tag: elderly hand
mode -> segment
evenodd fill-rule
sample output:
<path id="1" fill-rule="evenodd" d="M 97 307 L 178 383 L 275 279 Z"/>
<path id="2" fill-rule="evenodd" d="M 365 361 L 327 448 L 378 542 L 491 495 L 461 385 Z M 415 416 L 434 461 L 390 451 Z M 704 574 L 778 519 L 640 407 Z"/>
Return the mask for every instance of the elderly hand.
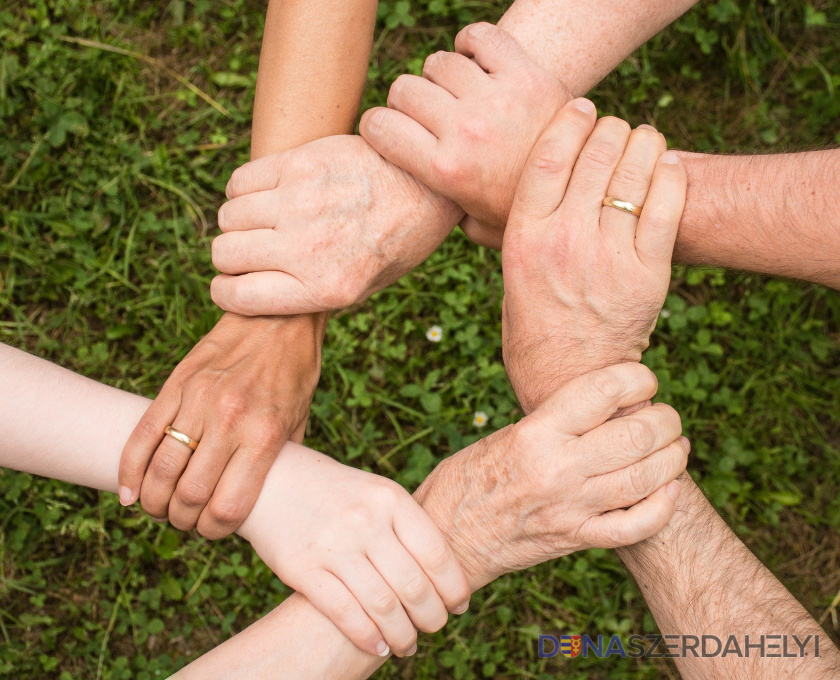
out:
<path id="1" fill-rule="evenodd" d="M 214 540 L 232 533 L 248 515 L 257 498 L 263 482 L 282 445 L 291 437 L 301 440 L 313 393 L 319 379 L 321 347 L 325 318 L 311 317 L 250 319 L 228 314 L 196 345 L 172 373 L 159 394 L 136 427 L 124 449 L 119 468 L 120 499 L 126 506 L 140 498 L 143 508 L 156 519 L 168 519 L 177 529 L 188 530 L 197 526 L 199 533 Z M 171 436 L 164 436 L 164 429 L 169 425 L 200 443 L 195 452 Z"/>
<path id="2" fill-rule="evenodd" d="M 455 39 L 455 53 L 438 52 L 429 56 L 424 65 L 423 78 L 403 74 L 393 84 L 388 97 L 388 108 L 374 108 L 365 113 L 360 123 L 360 133 L 380 154 L 424 183 L 436 192 L 451 199 L 471 216 L 460 225 L 468 236 L 479 244 L 499 248 L 516 187 L 529 153 L 539 135 L 556 113 L 571 97 L 561 82 L 531 61 L 512 36 L 491 24 L 481 23 L 465 27 Z"/>
<path id="3" fill-rule="evenodd" d="M 287 445 L 274 465 L 254 509 L 239 531 L 281 580 L 304 595 L 362 650 L 381 657 L 392 651 L 399 656 L 412 655 L 416 649 L 417 630 L 433 633 L 445 625 L 449 611 L 460 613 L 466 610 L 470 594 L 467 579 L 445 537 L 405 489 L 388 479 L 343 465 L 303 446 Z"/>
<path id="4" fill-rule="evenodd" d="M 438 247 L 457 222 L 463 212 L 384 159 L 359 136 L 333 136 L 248 163 L 234 172 L 227 189 L 229 200 L 219 211 L 219 226 L 224 233 L 213 241 L 213 264 L 223 273 L 213 280 L 210 294 L 222 309 L 246 315 L 283 315 L 340 309 L 368 297 L 413 269 Z"/>
<path id="5" fill-rule="evenodd" d="M 622 418 L 609 420 L 618 410 L 653 398 L 658 384 L 652 372 L 641 364 L 621 364 L 584 375 L 566 384 L 533 413 L 517 423 L 491 435 L 439 464 L 416 492 L 415 497 L 443 531 L 476 590 L 501 575 L 590 547 L 612 548 L 635 543 L 655 534 L 667 524 L 674 512 L 680 484 L 674 481 L 685 468 L 690 444 L 681 434 L 680 416 L 670 407 L 659 403 Z"/>
<path id="6" fill-rule="evenodd" d="M 638 361 L 647 345 L 670 284 L 671 256 L 686 196 L 686 173 L 676 153 L 666 152 L 665 138 L 648 125 L 632 131 L 625 121 L 608 117 L 595 123 L 595 110 L 576 99 L 562 108 L 535 145 L 520 180 L 504 238 L 502 253 L 505 294 L 503 309 L 503 352 L 508 373 L 526 413 L 570 378 L 617 362 Z M 639 217 L 602 203 L 608 195 L 644 207 Z"/>

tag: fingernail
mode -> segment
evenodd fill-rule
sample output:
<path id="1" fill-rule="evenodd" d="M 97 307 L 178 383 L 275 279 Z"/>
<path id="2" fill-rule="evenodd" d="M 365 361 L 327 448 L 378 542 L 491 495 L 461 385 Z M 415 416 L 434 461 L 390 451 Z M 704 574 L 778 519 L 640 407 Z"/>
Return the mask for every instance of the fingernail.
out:
<path id="1" fill-rule="evenodd" d="M 379 657 L 387 657 L 390 653 L 390 648 L 384 640 L 378 643 L 376 647 L 376 652 Z"/>
<path id="2" fill-rule="evenodd" d="M 381 127 L 384 115 L 384 111 L 378 110 L 370 114 L 367 118 L 367 128 L 369 132 L 377 132 Z"/>
<path id="3" fill-rule="evenodd" d="M 665 151 L 660 158 L 660 162 L 664 164 L 677 164 L 679 161 L 679 157 L 675 152 L 671 151 Z"/>
<path id="4" fill-rule="evenodd" d="M 120 486 L 118 492 L 119 490 L 119 498 L 120 502 L 123 506 L 127 506 L 131 505 L 134 501 L 134 495 L 131 489 L 125 486 Z"/>
<path id="5" fill-rule="evenodd" d="M 417 647 L 416 643 L 406 652 L 405 656 L 413 656 L 417 651 Z"/>
<path id="6" fill-rule="evenodd" d="M 166 520 L 166 518 L 158 518 L 152 517 L 153 520 L 158 523 L 164 523 Z"/>
<path id="7" fill-rule="evenodd" d="M 654 132 L 658 132 L 655 127 L 652 126 L 647 124 L 642 124 L 637 127 L 637 129 L 642 130 L 649 130 Z"/>
<path id="8" fill-rule="evenodd" d="M 672 480 L 666 487 L 666 493 L 670 496 L 672 500 L 677 500 L 680 492 L 680 484 L 676 480 Z"/>
<path id="9" fill-rule="evenodd" d="M 458 615 L 462 614 L 467 611 L 469 605 L 469 601 L 461 604 L 456 607 L 452 610 L 452 613 Z"/>
<path id="10" fill-rule="evenodd" d="M 585 98 L 578 98 L 574 100 L 573 105 L 579 110 L 586 114 L 590 115 L 595 112 L 596 108 L 593 102 Z"/>
<path id="11" fill-rule="evenodd" d="M 683 436 L 681 438 L 680 436 L 680 441 L 684 447 L 686 451 L 686 453 L 690 453 L 691 451 L 691 443 L 689 439 Z"/>

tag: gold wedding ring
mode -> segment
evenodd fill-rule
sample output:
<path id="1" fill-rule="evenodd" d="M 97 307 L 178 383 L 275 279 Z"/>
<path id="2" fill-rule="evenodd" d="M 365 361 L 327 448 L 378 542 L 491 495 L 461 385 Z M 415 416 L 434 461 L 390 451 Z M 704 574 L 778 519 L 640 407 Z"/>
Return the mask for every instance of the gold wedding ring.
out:
<path id="1" fill-rule="evenodd" d="M 167 426 L 164 431 L 166 435 L 170 436 L 194 451 L 198 448 L 199 442 L 193 439 L 187 435 L 175 429 L 171 426 Z"/>
<path id="2" fill-rule="evenodd" d="M 628 201 L 608 196 L 603 201 L 601 205 L 615 208 L 632 214 L 638 217 L 642 212 L 642 206 L 638 206 Z"/>

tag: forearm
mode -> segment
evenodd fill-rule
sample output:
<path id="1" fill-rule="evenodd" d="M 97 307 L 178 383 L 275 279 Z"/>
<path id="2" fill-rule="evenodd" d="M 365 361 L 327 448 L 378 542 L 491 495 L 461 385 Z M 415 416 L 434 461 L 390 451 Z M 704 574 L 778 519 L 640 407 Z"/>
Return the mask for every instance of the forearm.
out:
<path id="1" fill-rule="evenodd" d="M 744 657 L 732 653 L 699 659 L 690 651 L 674 659 L 683 678 L 690 680 L 808 677 L 814 679 L 835 678 L 840 670 L 840 658 L 830 639 L 803 607 L 731 531 L 686 473 L 681 479 L 681 490 L 675 516 L 661 534 L 636 545 L 618 550 L 620 556 L 637 581 L 663 635 L 688 636 L 716 636 L 725 647 L 730 634 L 737 639 Z M 682 654 L 683 638 L 665 639 L 672 646 L 668 652 Z M 764 654 L 754 646 L 747 658 L 744 647 L 747 634 L 751 644 L 760 644 L 764 635 Z M 819 636 L 819 658 L 815 658 L 815 637 Z M 804 647 L 802 658 L 794 634 Z M 708 652 L 714 652 L 714 642 L 707 641 Z M 796 658 L 783 657 L 785 649 Z"/>
<path id="2" fill-rule="evenodd" d="M 834 207 L 833 193 L 840 171 L 840 149 L 790 154 L 743 156 L 723 156 L 683 153 L 689 180 L 688 197 L 677 240 L 675 258 L 680 262 L 733 268 L 804 279 L 840 289 L 840 216 Z"/>
<path id="3" fill-rule="evenodd" d="M 353 131 L 366 78 L 377 5 L 376 0 L 336 0 L 315 3 L 304 0 L 270 0 L 261 52 L 254 109 L 251 153 L 252 159 L 289 149 L 326 136 L 349 133 Z"/>
<path id="4" fill-rule="evenodd" d="M 560 79 L 575 96 L 584 95 L 633 51 L 693 6 L 697 0 L 679 0 L 652 2 L 648 0 L 516 0 L 499 22 L 499 26 L 515 37 L 533 60 Z"/>

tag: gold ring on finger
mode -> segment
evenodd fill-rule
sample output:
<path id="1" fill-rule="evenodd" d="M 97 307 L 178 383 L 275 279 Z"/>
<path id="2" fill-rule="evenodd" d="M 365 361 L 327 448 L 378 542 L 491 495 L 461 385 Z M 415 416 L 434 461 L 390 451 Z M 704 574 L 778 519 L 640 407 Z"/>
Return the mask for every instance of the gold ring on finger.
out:
<path id="1" fill-rule="evenodd" d="M 177 430 L 171 426 L 167 426 L 164 431 L 165 435 L 170 436 L 194 451 L 198 448 L 199 442 L 193 439 L 187 435 Z"/>
<path id="2" fill-rule="evenodd" d="M 602 205 L 615 208 L 634 215 L 638 217 L 642 212 L 642 206 L 638 206 L 629 201 L 609 196 L 603 199 Z"/>

